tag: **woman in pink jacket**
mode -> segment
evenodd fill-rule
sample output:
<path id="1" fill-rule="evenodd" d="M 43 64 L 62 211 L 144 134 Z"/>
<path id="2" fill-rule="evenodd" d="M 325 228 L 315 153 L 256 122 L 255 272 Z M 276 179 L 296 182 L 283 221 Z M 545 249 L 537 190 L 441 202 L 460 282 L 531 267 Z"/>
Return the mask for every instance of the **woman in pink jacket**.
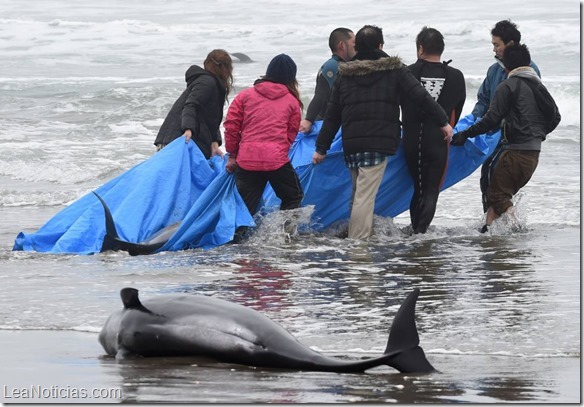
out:
<path id="1" fill-rule="evenodd" d="M 235 172 L 237 188 L 251 214 L 256 215 L 266 184 L 270 183 L 277 197 L 281 199 L 281 210 L 293 209 L 301 206 L 303 192 L 297 175 L 288 157 L 289 150 L 297 134 L 301 118 L 302 104 L 300 100 L 296 75 L 297 70 L 295 62 L 287 55 L 281 54 L 273 58 L 267 68 L 266 75 L 255 82 L 253 87 L 243 90 L 235 97 L 230 106 L 224 124 L 225 147 L 230 156 L 225 169 L 231 173 Z"/>

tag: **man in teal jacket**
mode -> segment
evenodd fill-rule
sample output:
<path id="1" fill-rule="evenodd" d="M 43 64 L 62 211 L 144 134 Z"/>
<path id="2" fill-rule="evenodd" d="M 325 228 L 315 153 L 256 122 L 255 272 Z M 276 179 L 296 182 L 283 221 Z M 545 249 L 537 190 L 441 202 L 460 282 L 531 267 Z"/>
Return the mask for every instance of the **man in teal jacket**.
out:
<path id="1" fill-rule="evenodd" d="M 313 123 L 318 120 L 322 120 L 325 116 L 328 100 L 332 86 L 337 74 L 339 62 L 344 62 L 349 61 L 356 55 L 355 46 L 355 36 L 351 29 L 340 27 L 332 31 L 329 37 L 329 46 L 332 52 L 332 56 L 324 63 L 318 72 L 314 96 L 307 109 L 305 119 L 301 121 L 299 131 L 304 132 L 309 132 Z"/>
<path id="2" fill-rule="evenodd" d="M 497 88 L 502 81 L 507 79 L 508 75 L 502 62 L 502 56 L 506 46 L 515 44 L 519 45 L 521 40 L 521 34 L 516 25 L 509 20 L 503 20 L 496 23 L 491 32 L 494 56 L 496 60 L 488 69 L 486 77 L 480 87 L 477 96 L 477 102 L 472 112 L 473 117 L 477 120 L 484 116 L 488 109 Z M 488 208 L 486 192 L 489 184 L 491 169 L 495 165 L 500 149 L 500 143 L 491 156 L 486 159 L 481 168 L 480 186 L 482 194 L 483 211 L 486 212 Z M 540 78 L 541 76 L 540 72 L 535 63 L 531 62 L 531 66 L 535 71 Z"/>

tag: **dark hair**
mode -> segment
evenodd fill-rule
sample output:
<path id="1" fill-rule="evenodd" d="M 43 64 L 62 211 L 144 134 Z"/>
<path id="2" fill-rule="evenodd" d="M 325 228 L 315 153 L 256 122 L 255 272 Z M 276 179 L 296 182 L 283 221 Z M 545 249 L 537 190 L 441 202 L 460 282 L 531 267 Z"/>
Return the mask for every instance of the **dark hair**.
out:
<path id="1" fill-rule="evenodd" d="M 233 81 L 233 76 L 232 74 L 233 70 L 232 59 L 227 51 L 220 49 L 215 49 L 208 54 L 204 62 L 204 69 L 212 73 L 219 78 L 225 87 L 226 91 L 225 99 L 228 100 L 228 95 L 232 89 Z"/>
<path id="2" fill-rule="evenodd" d="M 301 99 L 299 91 L 299 85 L 296 79 L 294 79 L 291 83 L 287 84 L 286 85 L 290 93 L 298 100 L 301 110 L 305 107 L 304 106 Z"/>
<path id="3" fill-rule="evenodd" d="M 491 31 L 491 35 L 501 38 L 504 44 L 508 44 L 512 40 L 515 44 L 519 44 L 521 40 L 521 34 L 517 27 L 515 23 L 511 22 L 511 20 L 503 20 L 498 22 L 497 22 Z"/>
<path id="4" fill-rule="evenodd" d="M 337 46 L 340 41 L 347 41 L 351 39 L 351 35 L 353 31 L 347 28 L 341 27 L 334 29 L 331 33 L 329 37 L 329 47 L 334 54 L 337 50 Z"/>
<path id="5" fill-rule="evenodd" d="M 416 38 L 416 46 L 418 49 L 421 45 L 423 48 L 425 53 L 431 55 L 441 55 L 443 52 L 445 47 L 443 35 L 437 30 L 433 28 L 429 28 L 424 26 Z"/>
<path id="6" fill-rule="evenodd" d="M 365 25 L 358 31 L 355 37 L 355 50 L 358 52 L 365 52 L 377 49 L 379 49 L 379 46 L 384 43 L 382 29 L 374 25 Z"/>
<path id="7" fill-rule="evenodd" d="M 530 54 L 529 50 L 527 46 L 523 44 L 513 44 L 506 47 L 503 52 L 502 60 L 505 67 L 509 72 L 519 67 L 530 66 L 531 61 Z"/>

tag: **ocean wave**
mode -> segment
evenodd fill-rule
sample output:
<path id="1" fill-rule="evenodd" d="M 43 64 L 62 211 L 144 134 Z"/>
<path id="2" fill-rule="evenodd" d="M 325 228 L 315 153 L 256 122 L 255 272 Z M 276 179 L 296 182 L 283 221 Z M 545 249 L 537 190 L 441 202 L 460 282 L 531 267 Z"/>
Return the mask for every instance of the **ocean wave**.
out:
<path id="1" fill-rule="evenodd" d="M 77 76 L 59 77 L 55 76 L 51 77 L 43 76 L 21 76 L 23 77 L 15 76 L 13 77 L 0 77 L 0 83 L 23 83 L 30 87 L 38 86 L 39 84 L 46 85 L 51 85 L 78 84 L 82 83 L 89 84 L 96 82 L 104 83 L 128 84 L 139 83 L 147 83 L 170 82 L 184 83 L 184 77 L 180 76 L 167 76 L 163 77 L 159 76 L 147 77 L 140 78 L 132 77 L 102 76 Z"/>
<path id="2" fill-rule="evenodd" d="M 22 327 L 18 325 L 0 324 L 0 330 L 9 331 L 57 331 L 66 332 L 70 331 L 75 332 L 79 332 L 98 333 L 101 331 L 101 327 L 81 326 L 66 328 L 51 326 Z"/>

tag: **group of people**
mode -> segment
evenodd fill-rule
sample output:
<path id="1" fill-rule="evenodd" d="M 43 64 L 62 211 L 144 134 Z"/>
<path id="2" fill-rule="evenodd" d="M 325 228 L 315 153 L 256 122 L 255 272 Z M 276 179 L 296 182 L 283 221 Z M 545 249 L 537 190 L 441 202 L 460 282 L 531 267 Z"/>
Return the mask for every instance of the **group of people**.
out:
<path id="1" fill-rule="evenodd" d="M 312 163 L 317 164 L 323 161 L 338 130 L 342 127 L 342 143 L 346 165 L 352 176 L 348 238 L 365 239 L 372 235 L 375 199 L 388 162 L 402 142 L 408 169 L 414 181 L 414 192 L 410 203 L 411 233 L 425 233 L 433 219 L 447 166 L 450 145 L 462 146 L 469 138 L 503 126 L 503 137 L 495 152 L 482 166 L 480 183 L 486 220 L 481 232 L 486 232 L 495 219 L 513 208 L 512 198 L 529 180 L 537 165 L 541 142 L 545 137 L 537 104 L 530 86 L 517 88 L 519 78 L 540 82 L 538 69 L 532 61 L 527 46 L 520 44 L 521 34 L 513 22 L 505 20 L 497 23 L 491 32 L 496 61 L 488 70 L 472 114 L 476 120 L 474 125 L 453 135 L 453 128 L 459 120 L 466 98 L 465 78 L 461 71 L 440 60 L 445 47 L 443 35 L 435 28 L 424 27 L 416 37 L 417 62 L 407 67 L 399 57 L 385 53 L 382 28 L 367 24 L 355 34 L 350 29 L 341 27 L 332 31 L 328 40 L 332 55 L 322 66 L 317 75 L 315 93 L 302 120 L 303 107 L 296 78 L 297 66 L 287 54 L 279 54 L 271 60 L 264 75 L 251 87 L 240 92 L 230 104 L 224 123 L 225 149 L 229 155 L 225 170 L 234 174 L 237 188 L 251 214 L 257 213 L 265 187 L 270 183 L 284 210 L 300 208 L 303 197 L 302 186 L 287 154 L 298 133 L 310 131 L 315 120 L 324 120 L 316 140 Z M 202 68 L 193 64 L 186 72 L 187 88 L 172 107 L 154 143 L 159 149 L 183 134 L 187 142 L 192 138 L 206 158 L 221 154 L 222 137 L 219 129 L 233 81 L 233 67 L 230 55 L 225 50 L 213 50 L 207 57 Z"/>

